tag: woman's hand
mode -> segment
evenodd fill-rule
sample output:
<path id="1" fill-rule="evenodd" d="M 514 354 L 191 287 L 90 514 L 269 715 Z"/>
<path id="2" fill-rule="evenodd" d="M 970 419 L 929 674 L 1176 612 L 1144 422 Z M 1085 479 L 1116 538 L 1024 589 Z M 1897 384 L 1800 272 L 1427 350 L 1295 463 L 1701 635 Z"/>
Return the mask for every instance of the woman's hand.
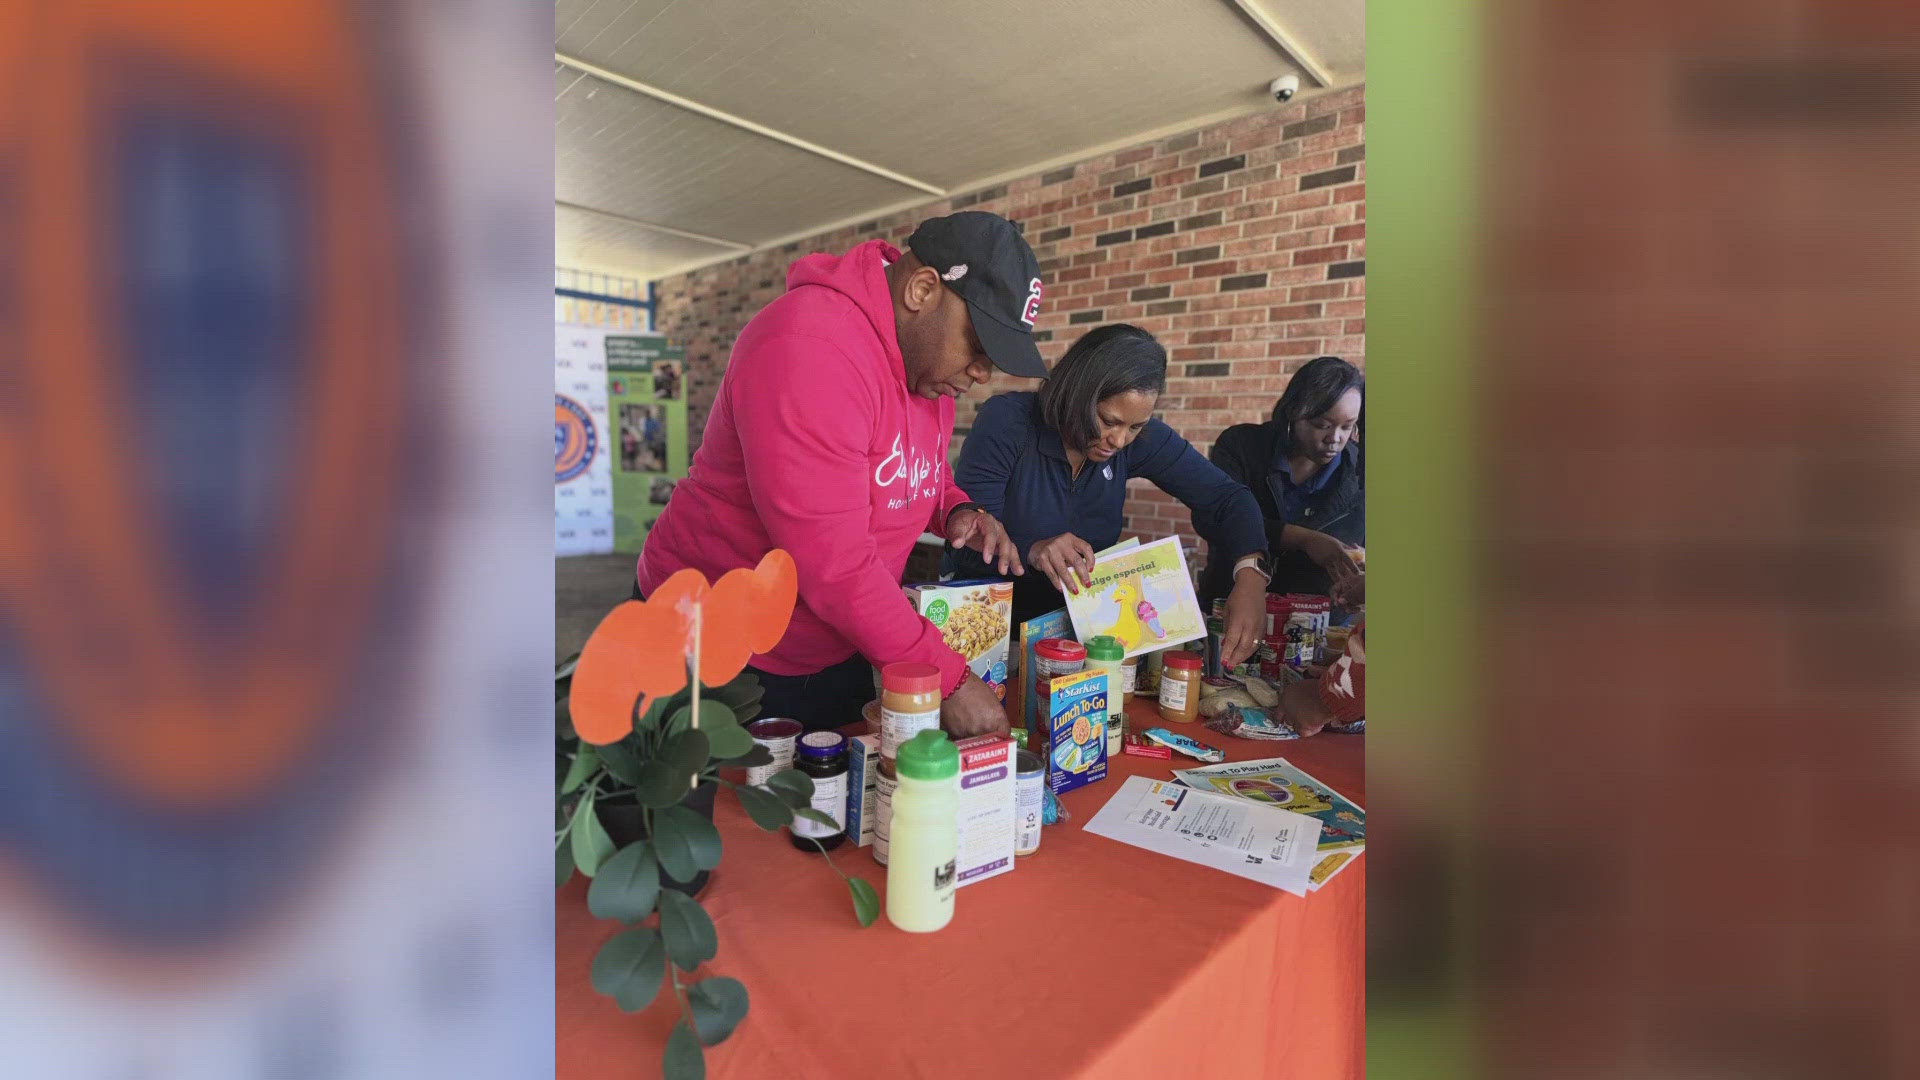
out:
<path id="1" fill-rule="evenodd" d="M 951 514 L 947 524 L 947 535 L 950 542 L 956 549 L 970 547 L 979 552 L 984 562 L 997 568 L 1002 575 L 1024 575 L 1024 570 L 1016 546 L 1001 523 L 987 511 L 974 507 L 964 507 Z"/>
<path id="2" fill-rule="evenodd" d="M 1064 593 L 1078 594 L 1081 588 L 1090 586 L 1095 551 L 1088 542 L 1069 532 L 1034 543 L 1029 553 L 1029 560 L 1034 567 L 1042 571 L 1057 589 Z"/>
<path id="3" fill-rule="evenodd" d="M 1233 588 L 1226 600 L 1221 655 L 1223 665 L 1228 668 L 1236 667 L 1253 654 L 1264 637 L 1267 620 L 1266 596 L 1267 579 L 1256 570 L 1245 568 L 1237 574 Z"/>
<path id="4" fill-rule="evenodd" d="M 1307 555 L 1330 576 L 1336 585 L 1360 573 L 1360 569 L 1346 546 L 1333 536 L 1313 530 L 1301 528 L 1296 546 Z"/>

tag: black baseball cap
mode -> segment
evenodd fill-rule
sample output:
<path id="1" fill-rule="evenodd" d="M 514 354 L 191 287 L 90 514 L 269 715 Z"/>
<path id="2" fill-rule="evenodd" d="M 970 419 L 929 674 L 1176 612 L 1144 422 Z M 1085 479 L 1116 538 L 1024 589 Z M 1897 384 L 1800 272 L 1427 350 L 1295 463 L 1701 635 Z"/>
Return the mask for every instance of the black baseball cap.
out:
<path id="1" fill-rule="evenodd" d="M 922 222 L 906 243 L 918 260 L 937 271 L 948 287 L 967 302 L 973 327 L 987 356 L 1000 370 L 1019 377 L 1044 378 L 1048 372 L 1032 335 L 1043 287 L 1037 258 L 1012 222 L 988 211 L 966 211 Z"/>

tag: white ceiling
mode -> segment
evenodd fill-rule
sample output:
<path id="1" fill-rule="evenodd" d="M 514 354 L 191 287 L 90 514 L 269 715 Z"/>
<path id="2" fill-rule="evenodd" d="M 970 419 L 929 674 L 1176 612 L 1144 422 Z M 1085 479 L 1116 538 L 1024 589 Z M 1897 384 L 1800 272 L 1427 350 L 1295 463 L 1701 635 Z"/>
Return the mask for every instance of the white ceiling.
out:
<path id="1" fill-rule="evenodd" d="M 1282 73 L 1300 74 L 1302 101 L 1321 91 L 1315 70 L 1337 87 L 1362 81 L 1364 70 L 1364 0 L 982 0 L 938 5 L 919 0 L 823 0 L 805 5 L 757 0 L 558 0 L 556 29 L 556 265 L 649 278 L 662 277 L 763 247 L 1030 173 L 1156 136 L 1272 107 L 1266 84 Z M 713 110 L 759 127 L 765 134 L 702 114 Z M 891 179 L 842 162 L 849 157 L 896 175 Z M 783 142 L 781 135 L 830 152 L 841 160 Z"/>

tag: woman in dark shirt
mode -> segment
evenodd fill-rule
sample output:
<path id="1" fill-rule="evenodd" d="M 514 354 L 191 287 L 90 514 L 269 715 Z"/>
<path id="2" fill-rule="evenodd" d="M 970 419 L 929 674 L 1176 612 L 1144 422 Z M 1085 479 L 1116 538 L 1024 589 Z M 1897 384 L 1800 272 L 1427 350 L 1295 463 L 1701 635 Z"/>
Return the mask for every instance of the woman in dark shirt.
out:
<path id="1" fill-rule="evenodd" d="M 1211 461 L 1251 490 L 1261 509 L 1272 566 L 1272 591 L 1330 594 L 1335 584 L 1355 576 L 1365 543 L 1364 456 L 1359 438 L 1365 379 L 1357 366 L 1328 355 L 1311 361 L 1291 377 L 1268 423 L 1236 425 L 1224 431 L 1211 449 Z M 1228 587 L 1228 567 L 1216 560 L 1209 566 L 1203 592 L 1213 595 Z"/>
<path id="2" fill-rule="evenodd" d="M 1210 463 L 1172 429 L 1152 415 L 1166 381 L 1166 352 L 1150 333 L 1118 323 L 1089 331 L 1054 365 L 1039 391 L 1001 394 L 983 403 L 963 446 L 955 476 L 958 486 L 1006 526 L 1031 572 L 1015 581 L 1014 618 L 1020 622 L 1062 606 L 1061 589 L 1077 592 L 1088 583 L 1095 552 L 1119 542 L 1129 477 L 1146 478 L 1190 508 L 1195 529 L 1221 559 L 1227 605 L 1222 652 L 1229 664 L 1237 664 L 1258 646 L 1265 624 L 1266 544 L 1259 508 L 1250 492 Z M 961 577 L 991 576 L 973 552 L 949 552 L 945 568 Z"/>

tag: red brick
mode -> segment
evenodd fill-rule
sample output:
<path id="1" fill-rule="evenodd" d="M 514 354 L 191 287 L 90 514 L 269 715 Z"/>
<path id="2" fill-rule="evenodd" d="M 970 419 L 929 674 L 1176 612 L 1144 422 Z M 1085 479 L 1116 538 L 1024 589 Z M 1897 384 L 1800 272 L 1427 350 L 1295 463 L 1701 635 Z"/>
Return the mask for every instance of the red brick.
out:
<path id="1" fill-rule="evenodd" d="M 1344 189 L 1317 188 L 1283 197 L 1276 201 L 1276 210 L 1283 213 L 1325 206 L 1334 201 L 1333 195 L 1335 191 Z"/>
<path id="2" fill-rule="evenodd" d="M 1362 239 L 1365 235 L 1365 224 L 1363 222 L 1342 226 L 1335 229 L 1332 235 L 1335 242 L 1342 242 Z"/>
<path id="3" fill-rule="evenodd" d="M 1348 255 L 1347 245 L 1339 244 L 1325 247 L 1297 250 L 1291 253 L 1292 264 L 1297 266 L 1344 261 Z"/>

